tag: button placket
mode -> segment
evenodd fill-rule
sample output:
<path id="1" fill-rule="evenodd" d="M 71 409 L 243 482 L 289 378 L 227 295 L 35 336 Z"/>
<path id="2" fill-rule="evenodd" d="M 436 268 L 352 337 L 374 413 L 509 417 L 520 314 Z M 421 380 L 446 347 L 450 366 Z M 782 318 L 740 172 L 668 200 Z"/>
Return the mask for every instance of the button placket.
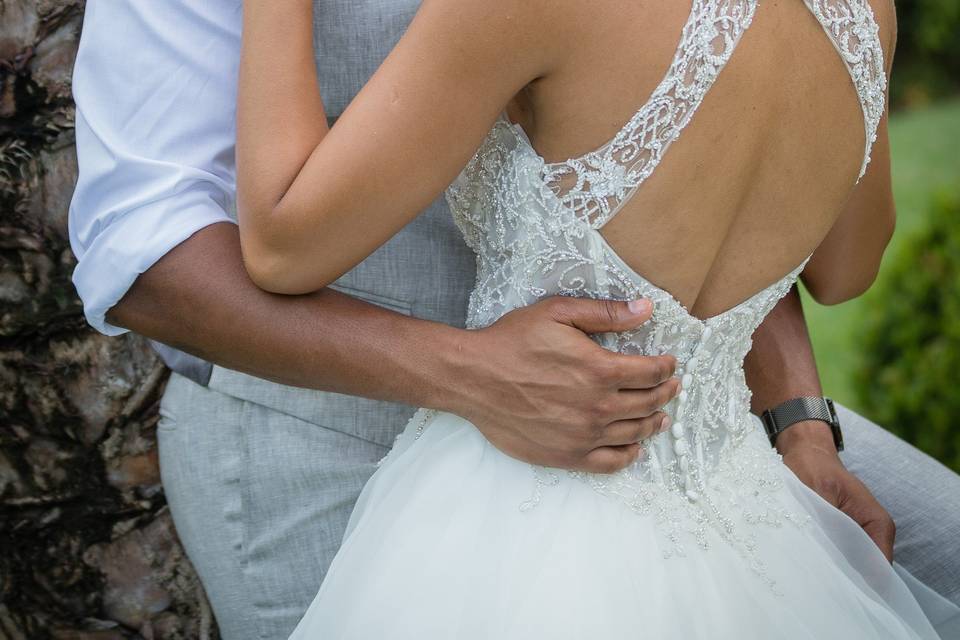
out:
<path id="1" fill-rule="evenodd" d="M 702 358 L 708 355 L 708 343 L 713 333 L 711 326 L 705 326 L 690 358 L 680 367 L 678 374 L 681 378 L 682 389 L 677 399 L 676 414 L 676 419 L 670 429 L 673 440 L 673 450 L 677 458 L 677 466 L 686 498 L 692 502 L 697 502 L 700 497 L 700 492 L 696 482 L 694 466 L 691 459 L 692 449 L 692 444 L 688 437 L 685 421 L 688 417 L 690 394 L 703 362 Z"/>

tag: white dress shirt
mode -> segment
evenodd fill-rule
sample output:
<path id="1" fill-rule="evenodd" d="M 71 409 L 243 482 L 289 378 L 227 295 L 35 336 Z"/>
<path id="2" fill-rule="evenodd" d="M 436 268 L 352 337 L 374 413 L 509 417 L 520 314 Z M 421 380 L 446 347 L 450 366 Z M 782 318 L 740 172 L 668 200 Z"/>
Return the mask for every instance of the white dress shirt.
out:
<path id="1" fill-rule="evenodd" d="M 208 224 L 232 220 L 235 191 L 234 157 L 236 92 L 242 17 L 240 0 L 88 0 L 73 80 L 74 95 L 77 106 L 76 131 L 79 177 L 69 212 L 69 239 L 79 262 L 72 277 L 90 324 L 103 333 L 116 336 L 126 330 L 106 323 L 105 313 L 122 298 L 137 277 L 174 247 Z"/>

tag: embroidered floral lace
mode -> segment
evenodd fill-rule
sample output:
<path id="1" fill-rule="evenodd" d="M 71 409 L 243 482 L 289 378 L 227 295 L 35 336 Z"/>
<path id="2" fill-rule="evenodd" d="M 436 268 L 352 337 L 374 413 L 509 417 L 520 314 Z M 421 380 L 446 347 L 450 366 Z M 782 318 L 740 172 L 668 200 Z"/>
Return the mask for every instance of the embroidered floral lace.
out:
<path id="1" fill-rule="evenodd" d="M 653 319 L 635 331 L 594 336 L 603 347 L 625 353 L 675 355 L 685 390 L 666 409 L 674 419 L 670 432 L 649 439 L 646 458 L 615 475 L 569 473 L 600 492 L 623 501 L 636 511 L 656 517 L 674 552 L 682 553 L 684 538 L 706 547 L 710 529 L 749 556 L 753 543 L 749 532 L 738 531 L 729 515 L 735 509 L 749 522 L 779 523 L 792 517 L 779 506 L 774 495 L 779 483 L 778 457 L 749 415 L 750 393 L 744 379 L 743 361 L 751 346 L 751 335 L 778 300 L 790 290 L 804 264 L 734 308 L 703 321 L 691 315 L 676 299 L 632 270 L 607 244 L 599 232 L 650 175 L 692 117 L 752 21 L 758 0 L 694 0 L 671 67 L 648 101 L 610 142 L 581 157 L 548 165 L 534 150 L 521 128 L 501 117 L 447 195 L 456 221 L 477 257 L 477 282 L 469 303 L 468 327 L 485 327 L 509 311 L 552 295 L 628 300 L 646 296 L 656 304 Z M 885 76 L 877 26 L 866 0 L 805 0 L 847 65 L 863 107 L 866 137 L 862 176 L 884 107 Z M 533 508 L 559 479 L 556 470 L 534 468 L 533 497 L 520 508 Z"/>

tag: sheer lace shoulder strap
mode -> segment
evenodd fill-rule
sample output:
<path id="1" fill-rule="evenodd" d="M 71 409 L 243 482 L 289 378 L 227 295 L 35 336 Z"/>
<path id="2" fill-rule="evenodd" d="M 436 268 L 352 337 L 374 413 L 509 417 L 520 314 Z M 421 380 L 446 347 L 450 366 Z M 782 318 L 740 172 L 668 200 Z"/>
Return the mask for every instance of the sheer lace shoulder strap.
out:
<path id="1" fill-rule="evenodd" d="M 758 0 L 693 0 L 691 12 L 683 29 L 674 58 L 664 78 L 648 100 L 610 142 L 596 150 L 577 158 L 544 166 L 544 181 L 563 204 L 584 222 L 597 229 L 609 221 L 644 181 L 653 173 L 670 145 L 687 125 L 751 22 Z"/>
<path id="2" fill-rule="evenodd" d="M 883 52 L 879 37 L 879 28 L 868 0 L 803 0 L 820 23 L 842 58 L 850 74 L 863 110 L 865 131 L 865 153 L 858 179 L 863 176 L 869 163 L 871 150 L 877 136 L 877 130 L 885 108 L 885 94 L 887 82 Z"/>

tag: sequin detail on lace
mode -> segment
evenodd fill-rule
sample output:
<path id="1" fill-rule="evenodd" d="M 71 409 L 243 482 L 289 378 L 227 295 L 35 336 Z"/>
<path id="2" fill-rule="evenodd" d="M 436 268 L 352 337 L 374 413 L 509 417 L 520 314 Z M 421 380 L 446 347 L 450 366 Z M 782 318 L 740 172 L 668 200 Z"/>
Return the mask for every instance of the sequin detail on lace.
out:
<path id="1" fill-rule="evenodd" d="M 647 102 L 609 143 L 581 157 L 544 166 L 544 180 L 566 207 L 595 228 L 599 228 L 610 219 L 637 188 L 652 174 L 671 144 L 691 119 L 753 18 L 757 2 L 694 0 L 692 10 L 682 31 L 676 54 L 668 71 Z"/>
<path id="2" fill-rule="evenodd" d="M 614 351 L 646 355 L 671 354 L 677 358 L 685 391 L 664 409 L 673 419 L 671 430 L 645 440 L 646 458 L 615 474 L 606 475 L 533 468 L 533 493 L 520 507 L 527 512 L 549 498 L 550 488 L 564 481 L 579 481 L 653 519 L 666 540 L 664 555 L 683 555 L 690 541 L 704 549 L 717 539 L 735 548 L 756 572 L 772 583 L 752 552 L 758 542 L 752 532 L 739 530 L 735 522 L 771 526 L 807 521 L 786 509 L 781 502 L 783 465 L 750 411 L 750 395 L 742 368 L 753 333 L 767 314 L 791 288 L 807 261 L 742 303 L 709 319 L 697 319 L 670 294 L 634 271 L 608 245 L 599 231 L 657 167 L 668 147 L 688 123 L 754 17 L 757 0 L 695 0 L 670 71 L 649 100 L 610 143 L 579 159 L 547 165 L 518 126 L 499 118 L 472 160 L 446 193 L 455 221 L 477 256 L 477 282 L 470 299 L 466 326 L 476 329 L 491 324 L 507 312 L 553 295 L 623 300 L 649 298 L 656 308 L 650 322 L 632 331 L 592 336 L 601 346 Z M 869 149 L 883 106 L 882 58 L 870 8 L 853 4 L 862 0 L 819 0 L 810 7 L 845 59 L 863 106 Z"/>
<path id="3" fill-rule="evenodd" d="M 879 29 L 869 3 L 864 0 L 804 0 L 808 7 L 820 23 L 839 53 L 851 76 L 864 113 L 866 141 L 865 155 L 858 178 L 863 176 L 869 163 L 872 145 L 876 140 L 879 123 L 884 113 L 887 82 L 882 48 L 879 39 Z"/>

